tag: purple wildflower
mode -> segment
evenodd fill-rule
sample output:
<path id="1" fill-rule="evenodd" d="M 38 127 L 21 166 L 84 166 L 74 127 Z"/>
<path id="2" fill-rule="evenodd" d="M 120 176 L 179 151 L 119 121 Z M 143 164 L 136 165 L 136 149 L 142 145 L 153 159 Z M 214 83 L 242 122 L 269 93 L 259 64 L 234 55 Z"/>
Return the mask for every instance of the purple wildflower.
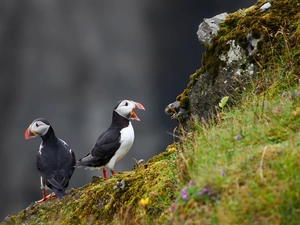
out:
<path id="1" fill-rule="evenodd" d="M 199 193 L 198 191 L 198 196 L 202 196 L 203 194 L 203 192 L 201 190 Z"/>
<path id="2" fill-rule="evenodd" d="M 205 188 L 202 189 L 202 190 L 204 194 L 206 194 L 210 195 L 211 193 L 209 189 Z"/>
<path id="3" fill-rule="evenodd" d="M 188 186 L 190 186 L 195 185 L 195 181 L 191 180 L 190 180 L 188 184 Z"/>
<path id="4" fill-rule="evenodd" d="M 242 135 L 240 134 L 236 135 L 234 138 L 235 140 L 239 140 L 242 139 Z"/>
<path id="5" fill-rule="evenodd" d="M 198 196 L 201 196 L 205 194 L 210 195 L 211 195 L 211 193 L 209 189 L 205 188 L 203 188 L 199 193 L 198 191 Z"/>
<path id="6" fill-rule="evenodd" d="M 173 202 L 170 207 L 169 210 L 171 212 L 173 212 L 175 209 L 175 202 Z"/>
<path id="7" fill-rule="evenodd" d="M 221 177 L 224 177 L 225 176 L 225 172 L 223 170 L 220 174 Z"/>
<path id="8" fill-rule="evenodd" d="M 182 199 L 185 200 L 188 198 L 188 193 L 186 191 L 187 188 L 185 187 L 183 188 L 182 188 L 180 192 L 181 194 Z"/>
<path id="9" fill-rule="evenodd" d="M 283 92 L 282 95 L 282 97 L 286 97 L 288 94 L 288 92 Z"/>

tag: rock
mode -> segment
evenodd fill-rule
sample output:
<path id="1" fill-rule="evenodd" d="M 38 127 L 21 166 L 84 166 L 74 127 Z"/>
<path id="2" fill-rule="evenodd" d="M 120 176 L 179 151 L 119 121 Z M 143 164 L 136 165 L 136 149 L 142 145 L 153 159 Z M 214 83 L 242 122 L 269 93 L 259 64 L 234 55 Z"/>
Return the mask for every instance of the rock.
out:
<path id="1" fill-rule="evenodd" d="M 220 28 L 220 22 L 224 21 L 225 19 L 228 15 L 228 13 L 224 12 L 226 13 L 222 13 L 211 18 L 204 18 L 204 22 L 203 22 L 199 25 L 197 33 L 199 41 L 203 44 L 207 44 L 210 43 L 212 37 L 217 34 L 217 33 Z"/>
<path id="2" fill-rule="evenodd" d="M 264 11 L 268 9 L 271 7 L 271 3 L 270 2 L 266 2 L 266 3 L 259 8 L 261 9 L 259 10 Z"/>
<path id="3" fill-rule="evenodd" d="M 262 40 L 263 38 L 263 34 L 259 35 L 259 37 L 255 37 L 251 31 L 249 34 L 247 34 L 248 47 L 247 48 L 248 53 L 250 56 L 255 54 L 257 52 L 257 48 L 258 42 Z"/>
<path id="4" fill-rule="evenodd" d="M 185 109 L 183 109 L 180 105 L 180 101 L 176 101 L 174 102 L 169 104 L 165 109 L 165 113 L 173 119 L 178 119 L 183 120 L 188 119 L 188 117 Z"/>
<path id="5" fill-rule="evenodd" d="M 12 218 L 11 219 L 11 215 L 7 215 L 4 219 L 3 222 L 9 224 L 14 224 L 14 222 Z"/>
<path id="6" fill-rule="evenodd" d="M 256 85 L 255 94 L 259 94 L 265 91 L 273 83 L 268 81 L 263 82 L 256 77 L 265 76 L 265 68 L 279 59 L 285 54 L 289 54 L 289 48 L 299 41 L 299 2 L 296 0 L 292 0 L 288 5 L 286 1 L 272 1 L 272 6 L 268 1 L 264 4 L 260 1 L 247 9 L 242 9 L 232 14 L 222 13 L 210 19 L 206 19 L 199 25 L 198 36 L 200 42 L 205 44 L 206 49 L 202 57 L 202 67 L 197 70 L 194 74 L 190 75 L 190 80 L 187 86 L 182 93 L 177 96 L 176 101 L 170 104 L 166 107 L 165 111 L 171 118 L 175 118 L 185 129 L 189 129 L 190 119 L 196 117 L 198 120 L 207 122 L 212 118 L 216 118 L 220 110 L 219 103 L 224 96 L 229 96 L 229 99 L 225 107 L 238 103 L 242 92 L 250 85 Z M 300 63 L 284 62 L 289 73 L 299 74 Z M 260 73 L 256 73 L 259 67 Z"/>

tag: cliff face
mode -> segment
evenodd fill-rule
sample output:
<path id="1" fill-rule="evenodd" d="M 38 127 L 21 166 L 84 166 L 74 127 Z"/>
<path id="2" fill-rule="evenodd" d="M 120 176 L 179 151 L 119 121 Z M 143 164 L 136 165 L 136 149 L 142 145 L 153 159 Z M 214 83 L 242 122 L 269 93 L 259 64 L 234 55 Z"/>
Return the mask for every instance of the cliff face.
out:
<path id="1" fill-rule="evenodd" d="M 191 115 L 196 116 L 198 119 L 206 121 L 217 114 L 218 104 L 223 97 L 229 95 L 230 97 L 229 106 L 238 101 L 240 93 L 244 91 L 249 84 L 256 85 L 258 94 L 265 90 L 271 84 L 255 84 L 255 78 L 260 75 L 257 70 L 263 70 L 269 67 L 273 62 L 277 60 L 274 56 L 274 51 L 278 54 L 284 55 L 286 51 L 296 46 L 299 40 L 299 1 L 259 1 L 258 3 L 246 9 L 238 11 L 227 16 L 222 14 L 210 19 L 206 19 L 199 27 L 198 34 L 199 40 L 205 45 L 206 49 L 202 59 L 202 67 L 190 76 L 190 80 L 185 90 L 181 94 L 177 96 L 176 101 L 168 105 L 165 110 L 171 117 L 176 119 L 185 125 Z M 287 64 L 287 69 L 292 69 L 291 73 L 300 74 L 299 61 L 291 67 Z M 289 47 L 286 46 L 286 38 L 289 42 Z"/>
<path id="2" fill-rule="evenodd" d="M 202 61 L 203 66 L 192 75 L 186 89 L 165 110 L 171 117 L 177 119 L 185 128 L 192 124 L 191 116 L 195 116 L 202 121 L 207 121 L 216 115 L 219 110 L 219 102 L 225 96 L 230 96 L 228 105 L 234 105 L 239 103 L 241 93 L 251 85 L 256 95 L 262 93 L 276 82 L 274 89 L 287 83 L 291 86 L 298 81 L 300 74 L 300 60 L 294 60 L 300 57 L 300 50 L 293 51 L 293 55 L 289 54 L 291 49 L 297 49 L 300 41 L 300 6 L 298 0 L 287 0 L 285 1 L 272 1 L 268 2 L 260 1 L 254 6 L 230 14 L 217 22 L 217 32 L 210 31 L 209 26 L 200 26 L 200 29 L 209 29 L 199 33 L 211 32 L 206 38 L 201 39 L 206 48 Z M 162 224 L 171 221 L 184 221 L 189 215 L 174 215 L 172 203 L 179 196 L 178 191 L 182 185 L 187 183 L 190 178 L 186 168 L 190 163 L 195 170 L 197 165 L 193 165 L 195 155 L 185 155 L 180 145 L 176 143 L 168 147 L 165 152 L 155 156 L 146 163 L 138 163 L 132 171 L 120 173 L 106 180 L 96 177 L 88 184 L 78 189 L 69 190 L 63 199 L 52 198 L 41 204 L 33 203 L 17 215 L 6 217 L 2 224 L 129 224 Z M 223 199 L 216 194 L 222 192 L 212 184 L 204 187 L 196 199 L 204 196 L 208 196 L 199 210 L 204 216 L 209 216 L 205 213 L 211 205 L 215 206 L 216 199 Z M 283 80 L 262 79 L 264 70 L 272 71 L 281 62 Z M 246 188 L 245 181 L 236 181 L 236 183 L 227 183 L 222 186 L 222 191 L 228 191 L 228 201 L 233 196 L 233 191 L 236 185 Z M 197 206 L 199 200 L 192 200 L 176 207 L 179 209 Z M 187 188 L 197 186 L 192 183 L 188 187 L 181 189 L 180 203 L 184 200 Z M 293 123 L 298 121 L 299 111 L 291 109 L 294 118 Z M 250 160 L 260 160 L 259 156 L 254 155 Z M 238 165 L 239 159 L 236 165 L 247 168 L 248 164 Z M 234 154 L 226 152 L 228 159 Z M 236 141 L 241 139 L 242 135 L 235 137 Z M 194 141 L 185 145 L 193 146 Z M 298 127 L 294 127 L 294 131 L 298 131 Z M 223 171 L 220 179 L 224 179 Z M 173 219 L 180 216 L 180 220 Z M 289 60 L 281 60 L 281 57 Z M 194 212 L 193 216 L 198 217 Z M 232 143 L 231 139 L 227 143 Z M 270 177 L 274 175 L 270 172 Z M 249 196 L 248 192 L 244 196 Z M 269 91 L 269 95 L 273 94 Z"/>

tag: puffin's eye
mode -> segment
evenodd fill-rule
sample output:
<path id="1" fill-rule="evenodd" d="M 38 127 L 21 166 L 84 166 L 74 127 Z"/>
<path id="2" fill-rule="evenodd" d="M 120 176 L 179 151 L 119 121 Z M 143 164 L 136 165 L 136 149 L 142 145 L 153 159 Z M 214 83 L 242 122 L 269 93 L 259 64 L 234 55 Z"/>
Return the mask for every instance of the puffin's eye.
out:
<path id="1" fill-rule="evenodd" d="M 34 124 L 37 126 L 35 127 L 39 127 L 39 124 L 38 123 Z"/>
<path id="2" fill-rule="evenodd" d="M 128 106 L 128 102 L 125 102 L 125 106 Z"/>

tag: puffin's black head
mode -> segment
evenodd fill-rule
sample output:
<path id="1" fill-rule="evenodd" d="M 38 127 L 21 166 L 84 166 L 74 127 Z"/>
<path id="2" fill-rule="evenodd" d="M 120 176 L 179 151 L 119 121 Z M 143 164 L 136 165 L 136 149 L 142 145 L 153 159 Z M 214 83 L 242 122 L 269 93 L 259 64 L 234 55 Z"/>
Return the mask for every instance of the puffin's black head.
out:
<path id="1" fill-rule="evenodd" d="M 26 130 L 24 135 L 25 139 L 28 139 L 33 138 L 37 136 L 42 136 L 46 134 L 47 133 L 50 126 L 50 123 L 44 118 L 37 118 L 39 119 L 35 119 Z"/>
<path id="2" fill-rule="evenodd" d="M 135 115 L 134 109 L 136 108 L 140 109 L 145 110 L 144 106 L 140 103 L 129 100 L 120 100 L 114 110 L 115 111 L 120 115 L 123 117 L 128 119 L 129 120 L 135 120 L 140 121 L 140 120 L 136 114 Z"/>

